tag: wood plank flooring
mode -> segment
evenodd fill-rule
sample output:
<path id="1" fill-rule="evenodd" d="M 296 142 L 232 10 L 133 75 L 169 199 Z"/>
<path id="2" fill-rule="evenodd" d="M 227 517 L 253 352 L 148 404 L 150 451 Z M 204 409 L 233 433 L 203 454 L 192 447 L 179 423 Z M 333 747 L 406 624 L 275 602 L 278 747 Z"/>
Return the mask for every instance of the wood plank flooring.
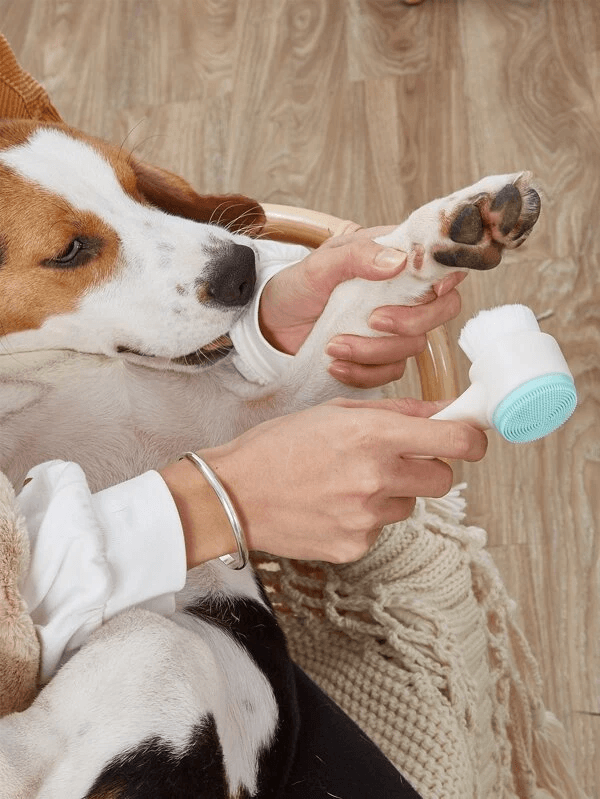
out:
<path id="1" fill-rule="evenodd" d="M 599 311 L 600 237 L 600 4 L 599 0 L 430 0 L 413 7 L 391 0 L 0 0 L 0 24 L 26 68 L 44 83 L 65 119 L 89 132 L 136 147 L 137 155 L 187 176 L 201 191 L 242 191 L 261 200 L 310 206 L 367 224 L 395 223 L 419 204 L 490 174 L 528 168 L 535 172 L 543 198 L 542 218 L 525 248 L 509 255 L 496 273 L 473 275 L 463 285 L 463 320 L 482 307 L 517 301 L 547 315 L 541 326 L 559 340 L 576 378 L 581 403 L 567 427 L 538 443 L 518 448 L 493 436 L 486 461 L 461 470 L 468 483 L 469 520 L 489 531 L 489 545 L 520 610 L 522 624 L 540 663 L 546 700 L 566 726 L 581 776 L 590 795 L 600 796 L 600 315 Z"/>

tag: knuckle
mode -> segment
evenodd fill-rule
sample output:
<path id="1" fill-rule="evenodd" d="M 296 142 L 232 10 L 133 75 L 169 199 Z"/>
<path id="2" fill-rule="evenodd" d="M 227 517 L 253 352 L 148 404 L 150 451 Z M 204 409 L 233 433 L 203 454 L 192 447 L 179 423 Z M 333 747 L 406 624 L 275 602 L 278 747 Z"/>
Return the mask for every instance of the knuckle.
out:
<path id="1" fill-rule="evenodd" d="M 341 564 L 349 563 L 358 561 L 365 554 L 366 550 L 364 547 L 360 547 L 355 545 L 355 546 L 346 546 L 343 551 L 337 553 L 337 558 L 336 563 Z"/>
<path id="2" fill-rule="evenodd" d="M 369 389 L 379 384 L 375 374 L 372 374 L 368 371 L 357 368 L 352 373 L 351 385 L 360 389 Z"/>
<path id="3" fill-rule="evenodd" d="M 415 338 L 423 334 L 423 328 L 419 315 L 410 309 L 401 309 L 404 311 L 398 320 L 398 329 L 400 333 L 410 337 Z"/>
<path id="4" fill-rule="evenodd" d="M 369 499 L 379 494 L 382 488 L 382 481 L 380 475 L 374 470 L 366 470 L 364 474 L 357 480 L 357 488 L 360 496 Z M 367 514 L 366 517 L 366 524 L 373 523 L 373 517 Z"/>
<path id="5" fill-rule="evenodd" d="M 480 461 L 485 455 L 487 451 L 488 445 L 488 439 L 485 433 L 478 431 L 479 435 L 477 439 L 477 444 L 468 460 L 475 461 Z"/>
<path id="6" fill-rule="evenodd" d="M 369 547 L 369 541 L 368 536 L 364 536 L 356 537 L 356 531 L 354 531 L 354 537 L 347 537 L 338 543 L 335 548 L 328 556 L 328 561 L 337 564 L 342 564 L 356 561 L 363 557 Z"/>
<path id="7" fill-rule="evenodd" d="M 419 354 L 425 351 L 427 347 L 427 338 L 424 333 L 417 336 L 414 336 L 411 343 L 412 345 L 411 349 L 413 354 Z"/>
<path id="8" fill-rule="evenodd" d="M 347 246 L 347 252 L 349 259 L 359 266 L 361 266 L 369 262 L 373 255 L 373 242 L 365 238 L 360 238 L 356 237 L 350 241 Z"/>
<path id="9" fill-rule="evenodd" d="M 447 321 L 454 318 L 459 315 L 462 305 L 462 300 L 461 296 L 455 288 L 448 296 L 448 316 L 446 320 Z"/>
<path id="10" fill-rule="evenodd" d="M 410 397 L 405 397 L 394 400 L 398 412 L 407 416 L 418 416 L 421 406 L 421 401 Z"/>
<path id="11" fill-rule="evenodd" d="M 434 490 L 431 494 L 432 497 L 440 498 L 446 495 L 451 490 L 454 480 L 454 476 L 452 468 L 447 463 L 439 462 L 439 471 L 437 477 L 437 484 Z"/>
<path id="12" fill-rule="evenodd" d="M 399 517 L 398 521 L 403 521 L 410 517 L 414 510 L 416 505 L 416 498 L 411 497 L 406 499 L 404 508 L 402 516 Z"/>
<path id="13" fill-rule="evenodd" d="M 474 430 L 469 425 L 458 422 L 452 425 L 450 436 L 450 446 L 455 458 L 467 460 L 471 457 L 473 449 L 473 438 Z"/>
<path id="14" fill-rule="evenodd" d="M 393 368 L 391 376 L 391 380 L 398 380 L 403 377 L 406 369 L 406 360 L 403 360 L 396 363 Z"/>

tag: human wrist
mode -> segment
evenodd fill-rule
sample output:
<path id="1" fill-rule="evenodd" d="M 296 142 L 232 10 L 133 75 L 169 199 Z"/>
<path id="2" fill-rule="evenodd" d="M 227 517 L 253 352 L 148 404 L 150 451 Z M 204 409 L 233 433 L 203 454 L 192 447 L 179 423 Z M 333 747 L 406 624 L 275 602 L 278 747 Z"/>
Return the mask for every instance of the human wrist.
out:
<path id="1" fill-rule="evenodd" d="M 184 457 L 182 460 L 169 464 L 159 471 L 172 496 L 180 518 L 185 544 L 187 565 L 188 569 L 237 550 L 237 544 L 227 517 L 215 492 L 195 465 Z M 209 462 L 212 449 L 199 454 Z"/>
<path id="2" fill-rule="evenodd" d="M 230 334 L 235 350 L 233 361 L 234 366 L 247 380 L 264 385 L 277 381 L 284 370 L 288 367 L 291 355 L 272 341 L 269 335 L 265 335 L 265 331 L 262 324 L 263 312 L 262 300 L 264 291 L 274 276 L 269 269 L 262 277 L 262 283 L 257 287 L 256 292 L 251 304 L 243 315 L 231 328 Z"/>

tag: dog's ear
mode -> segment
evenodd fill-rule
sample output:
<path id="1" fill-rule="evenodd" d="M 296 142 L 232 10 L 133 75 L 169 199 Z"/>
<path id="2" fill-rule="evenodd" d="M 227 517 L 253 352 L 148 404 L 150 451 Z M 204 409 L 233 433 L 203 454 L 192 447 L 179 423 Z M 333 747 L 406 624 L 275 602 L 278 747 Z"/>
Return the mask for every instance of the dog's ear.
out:
<path id="1" fill-rule="evenodd" d="M 136 175 L 138 190 L 150 203 L 169 213 L 196 221 L 215 224 L 233 231 L 240 231 L 252 236 L 260 233 L 265 222 L 264 212 L 259 203 L 243 195 L 200 195 L 183 179 L 176 175 L 160 168 L 132 159 L 130 162 Z"/>

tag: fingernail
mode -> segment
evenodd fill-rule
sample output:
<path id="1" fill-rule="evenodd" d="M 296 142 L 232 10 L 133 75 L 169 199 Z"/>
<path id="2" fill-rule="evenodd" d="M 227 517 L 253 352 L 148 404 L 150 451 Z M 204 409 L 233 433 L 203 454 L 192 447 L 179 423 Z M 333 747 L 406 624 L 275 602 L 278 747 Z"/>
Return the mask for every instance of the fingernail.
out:
<path id="1" fill-rule="evenodd" d="M 382 315 L 374 312 L 369 319 L 369 325 L 372 329 L 384 332 L 394 332 L 394 322 L 391 317 Z"/>
<path id="2" fill-rule="evenodd" d="M 374 266 L 378 269 L 385 272 L 394 272 L 406 263 L 407 254 L 401 251 L 391 248 L 386 248 L 378 253 L 374 260 Z"/>
<path id="3" fill-rule="evenodd" d="M 443 296 L 447 292 L 451 282 L 452 282 L 452 278 L 449 277 L 445 278 L 439 283 L 433 287 L 436 294 L 439 297 Z"/>
<path id="4" fill-rule="evenodd" d="M 326 347 L 326 352 L 329 356 L 340 359 L 345 360 L 350 360 L 351 353 L 351 349 L 349 345 L 338 343 L 331 343 Z"/>
<path id="5" fill-rule="evenodd" d="M 350 373 L 349 367 L 344 364 L 335 362 L 330 365 L 329 370 L 330 374 L 336 378 L 341 380 L 348 377 Z"/>
<path id="6" fill-rule="evenodd" d="M 448 276 L 434 286 L 434 291 L 438 297 L 443 296 L 451 290 L 459 285 L 467 276 L 466 271 L 461 273 L 454 273 Z"/>

